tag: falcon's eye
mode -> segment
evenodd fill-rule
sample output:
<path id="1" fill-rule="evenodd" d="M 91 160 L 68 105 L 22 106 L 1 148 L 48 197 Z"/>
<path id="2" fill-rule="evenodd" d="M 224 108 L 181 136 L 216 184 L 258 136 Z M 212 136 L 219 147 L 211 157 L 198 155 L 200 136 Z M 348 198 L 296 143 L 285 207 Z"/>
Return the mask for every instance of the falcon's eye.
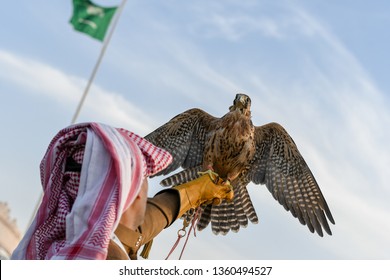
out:
<path id="1" fill-rule="evenodd" d="M 244 106 L 245 108 L 249 108 L 249 107 L 251 103 L 251 101 L 249 97 L 245 95 L 242 95 L 240 99 L 240 101 Z"/>

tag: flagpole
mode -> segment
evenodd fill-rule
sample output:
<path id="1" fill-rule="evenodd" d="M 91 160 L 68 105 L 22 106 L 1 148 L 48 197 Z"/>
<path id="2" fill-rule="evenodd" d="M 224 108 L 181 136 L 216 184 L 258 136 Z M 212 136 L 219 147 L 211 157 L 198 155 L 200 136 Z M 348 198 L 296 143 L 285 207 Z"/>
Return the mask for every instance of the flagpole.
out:
<path id="1" fill-rule="evenodd" d="M 113 21 L 108 34 L 103 43 L 102 50 L 101 48 L 100 54 L 89 79 L 86 87 L 80 100 L 71 122 L 71 124 L 75 124 L 82 107 L 96 74 L 101 62 L 112 36 L 118 21 L 127 0 L 122 0 L 122 1 L 116 13 L 115 13 Z M 38 201 L 35 206 L 33 213 L 27 226 L 27 231 L 29 227 L 33 222 L 38 209 L 40 204 L 43 198 L 43 194 L 42 192 Z"/>
<path id="2" fill-rule="evenodd" d="M 100 54 L 89 79 L 86 87 L 80 100 L 72 119 L 71 124 L 75 124 L 80 112 L 91 86 L 101 62 L 112 36 L 115 29 L 120 16 L 125 5 L 127 0 L 122 0 L 117 12 L 115 13 L 113 21 L 110 29 L 108 34 L 103 43 L 102 50 L 101 48 Z"/>

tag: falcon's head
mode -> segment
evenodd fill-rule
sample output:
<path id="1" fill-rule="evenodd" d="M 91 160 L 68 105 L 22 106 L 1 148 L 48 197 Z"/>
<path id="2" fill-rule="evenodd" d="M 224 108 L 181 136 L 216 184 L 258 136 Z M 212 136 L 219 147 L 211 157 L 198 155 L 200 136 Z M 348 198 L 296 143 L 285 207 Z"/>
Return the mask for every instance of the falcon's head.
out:
<path id="1" fill-rule="evenodd" d="M 229 107 L 229 111 L 239 110 L 242 113 L 248 116 L 250 116 L 250 111 L 251 101 L 250 97 L 245 94 L 241 93 L 237 93 L 235 98 L 233 102 L 233 105 Z"/>

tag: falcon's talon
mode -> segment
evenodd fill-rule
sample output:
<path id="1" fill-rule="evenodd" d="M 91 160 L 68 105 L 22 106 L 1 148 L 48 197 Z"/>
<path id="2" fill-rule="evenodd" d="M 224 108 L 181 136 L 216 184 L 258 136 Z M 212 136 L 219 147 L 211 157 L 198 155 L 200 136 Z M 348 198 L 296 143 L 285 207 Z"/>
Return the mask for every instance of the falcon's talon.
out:
<path id="1" fill-rule="evenodd" d="M 225 179 L 222 183 L 223 186 L 225 186 L 229 187 L 232 192 L 233 190 L 233 185 L 232 187 L 231 182 L 228 178 L 226 181 Z"/>
<path id="2" fill-rule="evenodd" d="M 222 185 L 227 186 L 233 187 L 231 185 L 231 183 L 229 179 L 225 180 L 222 182 Z"/>
<path id="3" fill-rule="evenodd" d="M 198 174 L 198 175 L 202 176 L 203 175 L 208 174 L 211 180 L 216 184 L 218 183 L 220 176 L 219 178 L 219 174 L 218 174 L 212 170 L 210 169 L 206 170 L 208 171 L 202 171 L 204 172 L 199 171 Z"/>

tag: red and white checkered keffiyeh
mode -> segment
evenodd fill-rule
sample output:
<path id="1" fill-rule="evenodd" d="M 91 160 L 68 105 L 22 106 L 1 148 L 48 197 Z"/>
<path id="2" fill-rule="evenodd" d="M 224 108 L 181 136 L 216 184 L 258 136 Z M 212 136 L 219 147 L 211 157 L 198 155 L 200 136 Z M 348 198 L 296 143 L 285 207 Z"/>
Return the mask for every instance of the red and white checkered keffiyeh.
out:
<path id="1" fill-rule="evenodd" d="M 62 130 L 53 138 L 41 163 L 41 179 L 44 192 L 43 199 L 32 224 L 13 254 L 11 259 L 106 259 L 109 241 L 118 224 L 122 213 L 132 204 L 140 189 L 143 179 L 162 170 L 171 163 L 172 158 L 169 153 L 153 145 L 140 136 L 126 130 L 113 128 L 104 124 L 92 123 L 86 123 L 71 126 Z M 75 162 L 82 164 L 81 172 L 65 170 L 66 161 L 71 156 Z"/>

